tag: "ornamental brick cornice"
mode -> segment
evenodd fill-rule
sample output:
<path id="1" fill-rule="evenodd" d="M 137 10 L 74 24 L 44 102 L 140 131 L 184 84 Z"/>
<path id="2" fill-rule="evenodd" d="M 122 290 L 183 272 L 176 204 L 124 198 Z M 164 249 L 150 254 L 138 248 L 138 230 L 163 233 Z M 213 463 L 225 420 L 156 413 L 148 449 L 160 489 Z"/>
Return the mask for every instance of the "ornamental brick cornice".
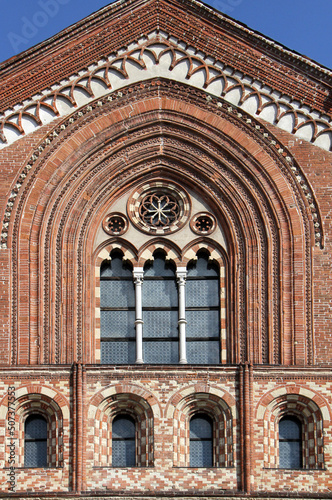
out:
<path id="1" fill-rule="evenodd" d="M 32 132 L 42 125 L 54 120 L 59 116 L 66 116 L 97 98 L 107 96 L 112 101 L 115 91 L 119 92 L 126 85 L 156 77 L 167 78 L 174 81 L 185 82 L 194 87 L 208 92 L 207 100 L 214 96 L 219 97 L 252 115 L 263 119 L 280 128 L 325 150 L 332 151 L 332 118 L 318 109 L 311 108 L 289 94 L 284 94 L 279 91 L 277 86 L 268 86 L 258 79 L 252 77 L 190 46 L 166 32 L 151 33 L 130 46 L 102 59 L 55 85 L 50 89 L 46 89 L 13 110 L 9 108 L 0 119 L 0 148 L 13 142 L 23 135 Z"/>
<path id="2" fill-rule="evenodd" d="M 331 114 L 331 72 L 306 58 L 292 52 L 282 46 L 226 16 L 198 2 L 191 0 L 165 2 L 164 0 L 132 1 L 114 3 L 70 27 L 48 40 L 2 64 L 0 68 L 0 110 L 7 116 L 8 110 L 20 106 L 40 92 L 44 95 L 53 88 L 59 88 L 64 80 L 77 76 L 105 58 L 109 60 L 120 54 L 119 49 L 123 47 L 129 48 L 139 40 L 146 39 L 151 32 L 164 32 L 178 41 L 184 49 L 200 53 L 206 58 L 210 58 L 214 64 L 221 64 L 241 73 L 251 79 L 256 78 L 262 86 L 268 86 L 286 97 L 320 113 Z"/>

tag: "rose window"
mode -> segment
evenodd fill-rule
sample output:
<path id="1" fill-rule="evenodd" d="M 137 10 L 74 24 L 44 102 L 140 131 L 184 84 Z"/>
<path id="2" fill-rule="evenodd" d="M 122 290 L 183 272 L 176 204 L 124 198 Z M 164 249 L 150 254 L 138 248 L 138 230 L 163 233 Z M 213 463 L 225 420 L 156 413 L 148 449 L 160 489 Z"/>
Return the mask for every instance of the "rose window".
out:
<path id="1" fill-rule="evenodd" d="M 179 218 L 180 213 L 180 209 L 178 201 L 173 196 L 161 193 L 152 193 L 144 197 L 139 208 L 139 213 L 143 221 L 148 225 L 155 227 L 162 227 L 169 226 Z"/>
<path id="2" fill-rule="evenodd" d="M 141 230 L 147 233 L 160 234 L 167 234 L 178 230 L 183 227 L 188 220 L 191 208 L 188 194 L 179 186 L 173 183 L 167 183 L 159 181 L 152 181 L 138 187 L 132 194 L 127 203 L 127 211 L 132 223 Z"/>

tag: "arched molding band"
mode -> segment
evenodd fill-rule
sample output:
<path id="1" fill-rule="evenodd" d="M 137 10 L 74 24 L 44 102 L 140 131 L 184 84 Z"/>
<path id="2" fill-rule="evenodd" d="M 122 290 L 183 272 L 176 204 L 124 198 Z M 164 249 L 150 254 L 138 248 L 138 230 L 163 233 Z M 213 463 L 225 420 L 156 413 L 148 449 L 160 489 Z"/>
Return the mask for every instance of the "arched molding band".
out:
<path id="1" fill-rule="evenodd" d="M 128 85 L 153 77 L 169 78 L 180 83 L 189 82 L 193 87 L 208 91 L 207 100 L 211 95 L 223 98 L 228 104 L 237 106 L 239 114 L 243 111 L 253 116 L 258 116 L 282 129 L 287 131 L 326 150 L 332 150 L 332 134 L 331 117 L 315 109 L 311 109 L 274 88 L 266 86 L 248 75 L 243 74 L 218 60 L 208 54 L 203 55 L 192 47 L 185 48 L 182 43 L 165 33 L 152 32 L 135 46 L 110 57 L 107 61 L 103 59 L 87 71 L 69 77 L 66 82 L 59 85 L 50 92 L 43 92 L 42 97 L 32 99 L 14 111 L 8 110 L 4 112 L 4 116 L 0 122 L 0 148 L 15 141 L 20 137 L 61 116 L 67 116 L 75 109 L 85 105 L 93 110 L 93 100 L 98 99 L 97 106 L 103 106 L 103 97 L 112 100 L 117 91 L 121 95 L 124 79 Z"/>
<path id="2" fill-rule="evenodd" d="M 2 228 L 0 248 L 7 248 L 10 228 L 11 215 L 14 207 L 17 203 L 17 198 L 22 187 L 26 188 L 31 174 L 37 175 L 35 164 L 39 171 L 40 161 L 45 162 L 45 153 L 53 146 L 60 144 L 76 130 L 80 128 L 79 122 L 87 123 L 95 118 L 100 113 L 105 113 L 110 106 L 117 108 L 130 91 L 137 93 L 143 85 L 145 90 L 152 86 L 160 85 L 170 87 L 170 92 L 173 82 L 160 81 L 145 82 L 139 88 L 126 88 L 114 97 L 111 101 L 105 98 L 102 103 L 103 106 L 98 106 L 99 101 L 94 103 L 93 110 L 88 105 L 82 108 L 63 123 L 56 126 L 41 143 L 35 151 L 13 184 L 12 191 L 8 199 Z M 269 130 L 253 119 L 249 119 L 246 113 L 237 113 L 236 109 L 216 99 L 206 100 L 203 95 L 201 105 L 218 114 L 227 115 L 231 121 L 242 122 L 247 130 L 251 130 L 257 138 L 262 138 L 268 147 L 283 163 L 294 183 L 298 185 L 300 193 L 306 198 L 313 220 L 316 246 L 323 246 L 323 236 L 321 218 L 315 196 L 305 175 L 295 160 L 284 145 L 280 146 L 280 141 L 276 140 Z M 200 91 L 193 89 L 193 93 Z M 180 85 L 185 88 L 185 84 Z M 50 152 L 46 155 L 50 157 Z"/>
<path id="3" fill-rule="evenodd" d="M 198 186 L 203 186 L 216 212 L 226 224 L 224 228 L 235 256 L 238 252 L 244 264 L 243 242 L 246 238 L 261 253 L 268 241 L 274 270 L 278 269 L 279 235 L 289 238 L 292 224 L 303 228 L 307 255 L 310 250 L 311 240 L 309 228 L 312 222 L 308 217 L 306 198 L 298 187 L 289 163 L 284 156 L 273 149 L 261 132 L 228 113 L 227 109 L 220 108 L 217 116 L 198 90 L 191 96 L 192 89 L 182 86 L 188 92 L 182 97 L 191 111 L 190 118 L 183 111 L 183 100 L 181 100 L 181 121 L 176 109 L 180 101 L 168 99 L 166 104 L 173 109 L 158 110 L 157 121 L 153 111 L 146 113 L 144 127 L 138 105 L 128 108 L 124 102 L 109 104 L 114 112 L 83 116 L 81 125 L 67 129 L 63 138 L 55 139 L 52 148 L 63 161 L 61 169 L 53 162 L 50 152 L 41 155 L 27 177 L 25 187 L 14 206 L 15 216 L 12 245 L 15 276 L 17 272 L 16 251 L 29 243 L 19 239 L 19 226 L 20 214 L 31 193 L 29 189 L 46 159 L 49 182 L 39 194 L 41 211 L 33 224 L 33 216 L 27 214 L 27 226 L 31 224 L 30 242 L 31 262 L 41 262 L 41 275 L 50 280 L 50 257 L 56 252 L 58 261 L 56 279 L 61 280 L 62 261 L 60 249 L 73 244 L 74 233 L 78 252 L 76 261 L 69 260 L 66 266 L 69 276 L 64 293 L 74 293 L 79 299 L 77 303 L 80 309 L 83 299 L 82 256 L 95 252 L 91 246 L 99 219 L 94 214 L 104 215 L 102 207 L 107 207 L 114 196 L 119 196 L 134 185 L 142 175 L 156 176 L 162 167 L 163 177 L 178 181 L 179 172 L 191 189 L 199 190 Z M 49 351 L 54 359 L 63 359 L 65 348 L 69 357 L 75 352 L 78 357 L 82 355 L 82 341 L 73 336 L 74 342 L 71 347 L 65 347 L 65 341 L 51 345 L 46 337 L 42 338 L 41 345 L 46 361 Z M 84 141 L 78 153 L 77 142 L 70 139 L 80 129 L 87 131 L 91 128 L 91 119 L 103 126 L 104 130 L 89 140 L 83 133 Z M 44 291 L 45 331 L 49 331 L 48 316 L 49 285 L 40 277 L 39 289 Z M 249 153 L 260 145 L 260 155 L 244 157 L 240 144 L 231 137 L 235 136 L 246 138 Z M 136 89 L 144 96 L 160 95 L 163 91 L 162 83 L 151 82 L 151 88 Z M 296 197 L 298 208 L 288 209 L 281 192 L 288 192 Z M 222 135 L 209 125 L 211 116 L 220 121 L 220 130 L 227 123 L 228 130 Z M 124 130 L 116 114 L 122 105 L 122 118 L 126 112 L 131 113 Z M 286 253 L 280 261 L 280 265 L 286 265 L 292 253 L 288 248 Z M 279 346 L 274 344 L 274 354 L 263 355 L 279 360 Z M 244 283 L 235 292 L 240 304 L 244 291 Z M 164 138 L 160 141 L 160 119 L 163 114 Z M 268 177 L 261 165 L 263 160 L 271 166 Z M 310 357 L 310 317 L 308 317 L 308 352 Z M 307 272 L 307 293 L 310 293 L 310 268 Z M 59 323 L 53 326 L 59 338 L 62 327 Z M 78 272 L 79 276 L 78 287 L 72 287 Z M 62 304 L 61 295 L 56 295 L 56 304 Z M 302 238 L 293 241 L 295 245 L 303 245 Z M 97 191 L 92 183 L 99 178 Z M 204 113 L 203 121 L 198 119 L 198 113 Z M 55 321 L 60 322 L 59 315 L 52 315 Z M 183 159 L 184 147 L 189 161 Z M 276 279 L 273 293 L 278 294 Z M 241 347 L 245 349 L 244 332 Z M 260 294 L 265 294 L 263 282 Z M 270 193 L 270 198 L 265 195 L 266 188 Z M 181 130 L 174 124 L 181 122 Z M 17 307 L 17 298 L 13 303 L 13 308 Z M 67 152 L 63 157 L 62 146 Z M 196 104 L 190 104 L 194 96 Z M 237 265 L 234 259 L 230 267 Z M 60 290 L 60 282 L 54 289 Z M 245 267 L 240 268 L 244 276 Z M 268 276 L 267 268 L 262 272 Z M 16 339 L 12 342 L 16 350 Z M 129 163 L 123 163 L 124 156 Z M 31 242 L 39 242 L 35 247 Z M 68 324 L 68 332 L 73 328 Z M 302 254 L 303 248 L 297 247 Z M 276 310 L 274 317 L 279 318 Z M 113 177 L 109 177 L 110 168 Z"/>

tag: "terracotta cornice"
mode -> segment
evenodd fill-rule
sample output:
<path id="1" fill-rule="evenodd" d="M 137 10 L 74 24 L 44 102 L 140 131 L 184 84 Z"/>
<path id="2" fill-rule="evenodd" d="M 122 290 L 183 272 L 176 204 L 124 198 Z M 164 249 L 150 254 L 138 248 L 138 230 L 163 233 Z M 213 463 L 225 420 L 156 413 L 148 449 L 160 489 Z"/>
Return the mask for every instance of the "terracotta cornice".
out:
<path id="1" fill-rule="evenodd" d="M 322 112 L 329 113 L 332 105 L 331 94 L 332 85 L 331 74 L 328 70 L 274 42 L 261 34 L 197 1 L 189 0 L 129 0 L 125 2 L 119 1 L 104 8 L 73 25 L 46 41 L 7 61 L 0 66 L 0 108 L 2 112 L 57 84 L 70 75 L 78 73 L 103 58 L 138 40 L 153 30 L 163 30 L 181 40 L 184 44 L 242 72 L 250 77 L 258 79 L 265 85 L 273 87 L 312 108 L 318 109 Z"/>

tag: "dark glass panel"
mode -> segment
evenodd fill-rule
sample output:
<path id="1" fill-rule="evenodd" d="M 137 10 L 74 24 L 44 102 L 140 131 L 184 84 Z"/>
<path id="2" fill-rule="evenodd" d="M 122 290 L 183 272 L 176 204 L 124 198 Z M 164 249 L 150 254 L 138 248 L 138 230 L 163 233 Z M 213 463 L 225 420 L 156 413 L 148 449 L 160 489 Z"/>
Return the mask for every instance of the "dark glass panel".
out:
<path id="1" fill-rule="evenodd" d="M 174 364 L 178 363 L 179 359 L 178 346 L 178 341 L 159 340 L 161 341 L 145 341 L 143 346 L 144 350 L 144 359 L 146 363 L 155 364 Z"/>
<path id="2" fill-rule="evenodd" d="M 175 269 L 173 264 L 165 261 L 165 258 L 159 254 L 154 256 L 154 260 L 146 264 L 144 268 L 144 277 L 175 277 Z"/>
<path id="3" fill-rule="evenodd" d="M 104 261 L 101 266 L 100 274 L 101 278 L 108 277 L 125 277 L 132 278 L 132 271 L 130 265 L 122 260 L 122 256 L 118 255 L 114 255 L 110 261 Z"/>
<path id="4" fill-rule="evenodd" d="M 133 467 L 136 465 L 135 434 L 135 423 L 133 419 L 127 416 L 120 415 L 114 419 L 112 425 L 112 465 L 115 467 Z"/>
<path id="5" fill-rule="evenodd" d="M 302 426 L 300 421 L 294 416 L 282 418 L 279 423 L 279 467 L 284 468 L 295 469 L 302 468 Z"/>
<path id="6" fill-rule="evenodd" d="M 187 360 L 189 364 L 220 364 L 220 344 L 219 340 L 217 341 L 206 340 L 200 341 L 192 341 L 189 339 L 187 339 Z"/>
<path id="7" fill-rule="evenodd" d="M 26 419 L 25 426 L 25 435 L 24 458 L 24 463 L 25 467 L 47 467 L 47 421 L 41 415 L 31 415 Z"/>
<path id="8" fill-rule="evenodd" d="M 178 336 L 177 326 L 178 318 L 178 311 L 165 310 L 167 311 L 159 310 L 147 311 L 143 310 L 144 332 L 144 338 L 148 338 L 173 337 L 177 338 Z"/>
<path id="9" fill-rule="evenodd" d="M 213 427 L 212 420 L 206 415 L 199 414 L 193 416 L 190 421 L 190 467 L 213 467 Z"/>
<path id="10" fill-rule="evenodd" d="M 119 341 L 101 341 L 101 364 L 134 364 L 136 360 L 136 347 L 135 340 L 127 340 L 123 341 L 117 340 Z"/>
<path id="11" fill-rule="evenodd" d="M 135 338 L 135 311 L 128 311 L 116 310 L 114 311 L 101 311 L 101 330 L 102 338 Z"/>

